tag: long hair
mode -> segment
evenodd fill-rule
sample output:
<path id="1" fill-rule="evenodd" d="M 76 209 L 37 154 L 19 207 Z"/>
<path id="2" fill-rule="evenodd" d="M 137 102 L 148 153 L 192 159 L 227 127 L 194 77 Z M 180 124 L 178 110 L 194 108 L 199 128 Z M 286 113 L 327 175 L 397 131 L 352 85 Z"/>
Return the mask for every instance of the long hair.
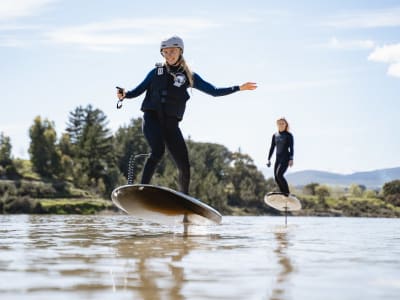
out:
<path id="1" fill-rule="evenodd" d="M 290 127 L 288 122 L 285 117 L 282 117 L 278 119 L 277 120 L 276 122 L 278 123 L 280 121 L 284 121 L 286 125 L 285 131 L 286 130 L 288 132 L 290 132 Z"/>
<path id="2" fill-rule="evenodd" d="M 190 87 L 193 87 L 193 74 L 190 68 L 186 62 L 183 56 L 181 55 L 180 65 L 181 65 L 185 72 L 188 78 Z"/>

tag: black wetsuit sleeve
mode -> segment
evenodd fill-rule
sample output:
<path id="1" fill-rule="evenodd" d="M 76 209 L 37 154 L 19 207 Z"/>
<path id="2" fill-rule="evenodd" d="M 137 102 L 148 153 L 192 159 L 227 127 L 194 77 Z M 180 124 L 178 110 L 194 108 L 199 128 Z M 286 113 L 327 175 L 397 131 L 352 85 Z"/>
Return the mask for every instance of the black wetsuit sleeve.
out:
<path id="1" fill-rule="evenodd" d="M 276 147 L 275 141 L 275 137 L 273 134 L 271 144 L 268 157 L 268 161 L 270 160 L 274 151 L 275 145 Z"/>
<path id="2" fill-rule="evenodd" d="M 293 135 L 291 134 L 289 134 L 289 143 L 288 147 L 289 155 L 289 160 L 293 160 L 294 154 L 294 142 Z"/>
<path id="3" fill-rule="evenodd" d="M 240 90 L 240 86 L 235 86 L 223 88 L 218 88 L 207 82 L 200 77 L 197 73 L 193 73 L 193 87 L 203 92 L 213 96 L 215 97 L 218 96 L 223 96 L 231 94 Z"/>
<path id="4" fill-rule="evenodd" d="M 125 98 L 134 98 L 139 96 L 145 91 L 149 88 L 151 82 L 155 74 L 155 69 L 154 69 L 150 71 L 146 77 L 138 86 L 131 90 L 126 92 Z"/>

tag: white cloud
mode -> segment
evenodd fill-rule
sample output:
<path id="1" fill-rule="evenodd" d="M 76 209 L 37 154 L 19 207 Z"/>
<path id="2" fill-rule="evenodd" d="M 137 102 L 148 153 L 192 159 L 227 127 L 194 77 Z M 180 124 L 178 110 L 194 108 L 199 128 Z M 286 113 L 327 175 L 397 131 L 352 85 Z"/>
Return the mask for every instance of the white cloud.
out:
<path id="1" fill-rule="evenodd" d="M 27 31 L 38 30 L 42 26 L 23 24 L 18 24 L 17 18 L 31 16 L 39 13 L 52 2 L 59 1 L 57 0 L 0 0 L 0 47 L 24 47 L 30 44 L 29 38 L 33 37 L 31 33 L 25 35 L 17 34 L 16 31 Z"/>
<path id="2" fill-rule="evenodd" d="M 386 62 L 391 62 L 400 61 L 400 42 L 399 44 L 385 45 L 381 47 L 377 47 L 370 55 L 368 59 L 375 61 Z"/>
<path id="3" fill-rule="evenodd" d="M 400 26 L 400 7 L 390 8 L 377 10 L 373 11 L 366 11 L 350 13 L 340 15 L 332 17 L 326 22 L 324 22 L 325 25 L 338 28 L 366 28 L 389 27 L 393 27 Z"/>
<path id="4" fill-rule="evenodd" d="M 0 47 L 10 47 L 14 48 L 19 47 L 19 48 L 29 46 L 34 42 L 38 42 L 37 33 L 35 33 L 43 27 L 36 25 L 23 25 L 9 24 L 1 25 L 0 23 Z"/>
<path id="5" fill-rule="evenodd" d="M 375 47 L 375 42 L 371 40 L 339 40 L 335 37 L 334 37 L 329 40 L 328 46 L 329 48 L 340 49 L 349 50 L 366 49 L 370 49 Z"/>
<path id="6" fill-rule="evenodd" d="M 33 15 L 37 13 L 49 4 L 56 0 L 1 0 L 0 5 L 0 21 L 8 20 L 17 18 L 22 17 Z"/>
<path id="7" fill-rule="evenodd" d="M 214 28 L 221 25 L 209 20 L 200 18 L 144 18 L 142 19 L 121 19 L 104 22 L 93 23 L 79 26 L 68 27 L 57 29 L 46 34 L 48 39 L 53 42 L 82 46 L 88 49 L 106 51 L 117 51 L 122 49 L 127 46 L 158 43 L 161 38 L 174 34 L 183 35 L 186 37 L 192 36 L 196 33 Z M 178 27 L 179 32 L 175 32 Z"/>
<path id="8" fill-rule="evenodd" d="M 399 63 L 395 63 L 390 65 L 388 71 L 388 75 L 390 75 L 396 77 L 400 77 L 400 61 Z"/>
<path id="9" fill-rule="evenodd" d="M 383 47 L 378 47 L 368 56 L 368 60 L 378 62 L 389 63 L 388 74 L 389 75 L 397 77 L 400 77 L 400 43 L 397 44 L 387 45 L 381 46 Z"/>

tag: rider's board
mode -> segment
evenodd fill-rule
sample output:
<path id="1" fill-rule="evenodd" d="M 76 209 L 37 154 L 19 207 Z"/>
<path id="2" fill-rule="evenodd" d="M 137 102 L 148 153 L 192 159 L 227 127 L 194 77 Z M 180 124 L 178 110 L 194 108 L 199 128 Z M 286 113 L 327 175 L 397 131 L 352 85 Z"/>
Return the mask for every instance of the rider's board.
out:
<path id="1" fill-rule="evenodd" d="M 185 215 L 189 222 L 196 223 L 203 223 L 203 219 L 208 220 L 218 224 L 221 222 L 222 218 L 221 214 L 213 208 L 197 199 L 169 188 L 147 184 L 134 184 L 121 186 L 117 188 L 112 192 L 111 197 L 114 204 L 126 213 L 148 220 L 156 221 L 171 219 L 177 219 L 178 216 L 181 221 Z"/>
<path id="2" fill-rule="evenodd" d="M 279 192 L 272 192 L 267 194 L 264 198 L 264 202 L 268 205 L 280 211 L 293 211 L 300 210 L 301 208 L 301 202 L 293 195 L 289 194 L 289 195 Z"/>

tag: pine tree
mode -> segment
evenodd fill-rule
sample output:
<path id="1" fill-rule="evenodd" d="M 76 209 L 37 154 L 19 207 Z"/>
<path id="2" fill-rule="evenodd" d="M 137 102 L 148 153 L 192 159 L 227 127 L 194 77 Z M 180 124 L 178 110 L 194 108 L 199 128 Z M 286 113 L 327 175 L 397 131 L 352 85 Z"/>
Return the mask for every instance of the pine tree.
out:
<path id="1" fill-rule="evenodd" d="M 73 165 L 74 183 L 81 187 L 92 187 L 98 191 L 105 190 L 106 195 L 113 189 L 119 180 L 120 174 L 116 164 L 116 159 L 113 142 L 113 137 L 110 129 L 107 127 L 108 123 L 106 115 L 100 109 L 94 109 L 90 104 L 85 108 L 79 107 L 74 110 L 70 115 L 66 130 L 70 139 L 65 138 L 62 146 L 63 154 L 72 157 Z"/>

